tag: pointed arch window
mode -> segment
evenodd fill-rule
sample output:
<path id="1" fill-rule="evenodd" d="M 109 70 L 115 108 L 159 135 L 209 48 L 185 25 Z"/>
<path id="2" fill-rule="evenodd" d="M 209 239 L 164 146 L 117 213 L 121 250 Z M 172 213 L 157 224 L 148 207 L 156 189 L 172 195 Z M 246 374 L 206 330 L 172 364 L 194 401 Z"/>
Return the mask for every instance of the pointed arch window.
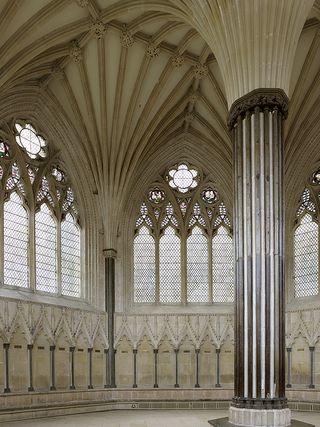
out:
<path id="1" fill-rule="evenodd" d="M 29 286 L 28 244 L 29 240 L 29 223 L 27 210 L 23 205 L 23 199 L 19 196 L 17 192 L 13 192 L 4 204 L 4 225 L 3 229 L 4 241 L 4 284 L 6 285 L 17 286 L 25 288 Z"/>
<path id="2" fill-rule="evenodd" d="M 317 206 L 318 202 L 313 196 L 313 190 L 310 188 L 305 188 L 300 199 L 300 204 L 297 210 L 296 226 L 294 232 L 293 240 L 294 252 L 294 270 L 293 274 L 294 282 L 294 291 L 295 297 L 305 297 L 319 295 L 319 224 L 316 218 Z M 313 180 L 312 183 L 318 185 Z"/>
<path id="3" fill-rule="evenodd" d="M 81 297 L 81 231 L 79 227 L 79 218 L 74 194 L 69 178 L 57 162 L 57 154 L 44 136 L 38 132 L 34 126 L 27 121 L 18 120 L 7 125 L 6 130 L 0 129 L 0 200 L 3 211 L 3 231 L 0 235 L 3 239 L 3 248 L 0 252 L 2 267 L 0 273 L 2 283 L 6 286 L 17 286 L 23 288 L 31 288 L 38 291 L 74 297 Z"/>
<path id="4" fill-rule="evenodd" d="M 224 302 L 233 302 L 233 251 L 231 223 L 225 206 L 209 178 L 199 169 L 184 162 L 170 167 L 162 179 L 151 186 L 143 199 L 135 225 L 135 232 L 133 240 L 133 301 L 137 303 L 176 304 Z"/>

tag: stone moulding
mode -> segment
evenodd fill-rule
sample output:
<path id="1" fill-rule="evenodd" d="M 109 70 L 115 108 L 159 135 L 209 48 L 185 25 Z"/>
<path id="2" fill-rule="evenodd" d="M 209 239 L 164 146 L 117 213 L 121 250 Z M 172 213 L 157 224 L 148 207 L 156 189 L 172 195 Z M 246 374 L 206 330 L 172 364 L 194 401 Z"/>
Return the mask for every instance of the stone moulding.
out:
<path id="1" fill-rule="evenodd" d="M 238 117 L 244 115 L 248 112 L 252 111 L 256 108 L 260 108 L 262 110 L 266 109 L 273 110 L 278 109 L 281 113 L 284 119 L 286 119 L 288 114 L 288 110 L 289 100 L 283 89 L 277 88 L 260 88 L 252 91 L 235 101 L 230 108 L 227 123 L 229 130 L 233 130 L 232 129 L 236 123 Z"/>

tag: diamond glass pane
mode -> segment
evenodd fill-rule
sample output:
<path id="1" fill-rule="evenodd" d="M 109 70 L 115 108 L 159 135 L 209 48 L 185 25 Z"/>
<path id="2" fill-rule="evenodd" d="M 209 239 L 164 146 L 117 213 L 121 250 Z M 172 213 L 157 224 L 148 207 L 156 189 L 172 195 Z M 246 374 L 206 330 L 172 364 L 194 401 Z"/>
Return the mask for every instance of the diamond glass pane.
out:
<path id="1" fill-rule="evenodd" d="M 302 218 L 300 224 L 297 228 L 294 235 L 294 273 L 295 295 L 297 297 L 313 296 L 318 294 L 318 270 L 319 266 L 318 257 L 318 226 L 312 219 L 311 215 L 305 214 Z"/>
<path id="2" fill-rule="evenodd" d="M 234 302 L 234 269 L 233 246 L 232 238 L 224 227 L 220 226 L 216 234 L 212 240 L 212 282 L 213 302 Z"/>
<path id="3" fill-rule="evenodd" d="M 164 234 L 160 239 L 159 246 L 160 270 L 160 302 L 169 303 L 177 303 L 181 301 L 181 276 L 180 253 L 180 238 L 175 234 L 175 230 L 171 227 L 167 227 Z"/>
<path id="4" fill-rule="evenodd" d="M 39 290 L 49 292 L 57 292 L 57 274 L 56 261 L 57 257 L 56 250 L 56 225 L 54 219 L 50 210 L 45 203 L 43 204 L 39 212 L 36 213 L 35 218 L 35 240 L 36 248 L 35 246 L 36 258 L 36 289 Z"/>
<path id="5" fill-rule="evenodd" d="M 27 212 L 23 206 L 21 198 L 19 197 L 17 193 L 12 193 L 9 200 L 4 204 L 4 284 L 27 288 L 29 285 L 28 258 L 28 216 Z"/>
<path id="6" fill-rule="evenodd" d="M 134 240 L 134 301 L 138 303 L 155 303 L 155 242 L 147 227 L 141 227 L 138 234 Z"/>
<path id="7" fill-rule="evenodd" d="M 187 240 L 187 298 L 188 302 L 208 302 L 209 298 L 208 281 L 208 243 L 207 238 L 199 227 L 195 227 Z"/>
<path id="8" fill-rule="evenodd" d="M 75 297 L 80 297 L 81 291 L 81 271 L 80 248 L 81 248 L 80 241 L 80 230 L 74 221 L 72 216 L 69 213 L 61 224 L 61 291 L 63 295 Z"/>

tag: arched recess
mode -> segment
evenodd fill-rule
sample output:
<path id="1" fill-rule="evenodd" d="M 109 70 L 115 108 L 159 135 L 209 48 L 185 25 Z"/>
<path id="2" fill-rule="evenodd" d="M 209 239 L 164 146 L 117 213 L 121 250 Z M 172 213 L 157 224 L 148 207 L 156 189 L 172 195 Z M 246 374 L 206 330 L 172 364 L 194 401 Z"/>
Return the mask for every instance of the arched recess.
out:
<path id="1" fill-rule="evenodd" d="M 66 337 L 61 333 L 56 341 L 55 356 L 55 373 L 56 377 L 55 380 L 56 384 L 56 388 L 63 390 L 69 389 L 70 383 L 70 354 L 69 350 L 70 346 L 70 343 Z"/>
<path id="2" fill-rule="evenodd" d="M 159 346 L 158 351 L 158 381 L 159 387 L 166 387 L 164 388 L 172 387 L 175 383 L 175 356 L 174 349 L 171 342 L 166 335 L 164 336 Z"/>
<path id="3" fill-rule="evenodd" d="M 292 354 L 291 375 L 291 379 L 292 385 L 302 385 L 307 386 L 310 382 L 310 357 L 309 346 L 305 338 L 300 334 L 295 340 L 292 346 Z"/>
<path id="4" fill-rule="evenodd" d="M 27 343 L 24 329 L 18 325 L 14 332 L 13 336 L 11 339 L 10 343 L 9 370 L 10 388 L 12 392 L 27 391 L 29 382 L 28 372 L 28 356 Z"/>
<path id="5" fill-rule="evenodd" d="M 17 118 L 25 118 L 45 132 L 46 137 L 56 150 L 56 159 L 67 172 L 77 197 L 78 206 L 82 229 L 84 250 L 82 255 L 84 296 L 87 301 L 102 308 L 104 293 L 103 287 L 98 285 L 99 272 L 103 270 L 103 259 L 96 255 L 100 248 L 99 235 L 98 231 L 101 227 L 101 211 L 98 207 L 100 202 L 96 198 L 98 179 L 96 173 L 91 171 L 96 170 L 93 155 L 85 151 L 85 142 L 83 137 L 69 120 L 65 112 L 61 110 L 52 97 L 45 91 L 35 87 L 27 87 L 19 91 L 10 90 L 5 102 L 0 105 L 0 115 L 4 123 L 8 123 Z M 96 263 L 96 259 L 101 259 L 101 265 Z"/>
<path id="6" fill-rule="evenodd" d="M 137 348 L 137 381 L 138 387 L 153 387 L 154 381 L 154 360 L 153 347 L 151 343 L 145 335 L 140 342 Z"/>
<path id="7" fill-rule="evenodd" d="M 179 347 L 178 359 L 179 361 L 179 383 L 181 387 L 194 387 L 196 379 L 195 365 L 196 361 L 195 356 L 195 348 L 194 344 L 191 339 L 187 336 L 181 341 L 181 345 Z"/>
<path id="8" fill-rule="evenodd" d="M 95 339 L 93 343 L 92 366 L 92 379 L 93 387 L 102 388 L 106 384 L 105 371 L 106 371 L 105 366 L 106 366 L 105 359 L 105 354 L 104 352 L 105 348 L 105 344 L 102 338 L 98 335 Z"/>
<path id="9" fill-rule="evenodd" d="M 220 357 L 220 382 L 223 386 L 227 386 L 232 387 L 234 380 L 234 344 L 228 335 L 221 348 Z"/>
<path id="10" fill-rule="evenodd" d="M 50 387 L 50 346 L 51 344 L 48 339 L 44 331 L 41 329 L 38 333 L 34 341 L 32 353 L 33 357 L 33 367 L 34 365 L 33 373 L 34 375 L 33 379 L 34 387 L 36 391 L 48 391 Z"/>
<path id="11" fill-rule="evenodd" d="M 88 343 L 86 337 L 81 333 L 77 338 L 76 346 L 74 356 L 74 363 L 75 381 L 75 385 L 76 389 L 87 389 L 89 384 L 88 380 L 89 368 Z"/>
<path id="12" fill-rule="evenodd" d="M 200 348 L 199 361 L 199 384 L 203 387 L 211 387 L 215 384 L 216 368 L 215 370 L 216 364 L 216 349 L 210 340 L 209 336 L 206 336 Z"/>
<path id="13" fill-rule="evenodd" d="M 134 382 L 133 371 L 133 348 L 131 343 L 126 336 L 123 336 L 119 342 L 117 347 L 116 360 L 116 383 L 120 386 L 128 387 L 132 387 Z"/>

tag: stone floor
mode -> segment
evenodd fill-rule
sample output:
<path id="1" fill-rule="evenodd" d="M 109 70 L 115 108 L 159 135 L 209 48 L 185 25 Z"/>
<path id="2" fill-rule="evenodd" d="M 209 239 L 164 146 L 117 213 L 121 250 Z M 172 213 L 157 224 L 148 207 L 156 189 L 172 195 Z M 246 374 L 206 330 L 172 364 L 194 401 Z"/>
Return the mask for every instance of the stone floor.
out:
<path id="1" fill-rule="evenodd" d="M 26 421 L 12 422 L 6 422 L 4 426 L 13 427 L 72 427 L 209 427 L 208 420 L 227 416 L 227 411 L 211 410 L 148 410 L 138 410 L 136 411 L 125 411 L 101 412 L 92 414 L 76 415 Z M 313 424 L 317 427 L 320 427 L 320 413 L 300 412 L 293 412 L 291 417 L 298 420 Z"/>

